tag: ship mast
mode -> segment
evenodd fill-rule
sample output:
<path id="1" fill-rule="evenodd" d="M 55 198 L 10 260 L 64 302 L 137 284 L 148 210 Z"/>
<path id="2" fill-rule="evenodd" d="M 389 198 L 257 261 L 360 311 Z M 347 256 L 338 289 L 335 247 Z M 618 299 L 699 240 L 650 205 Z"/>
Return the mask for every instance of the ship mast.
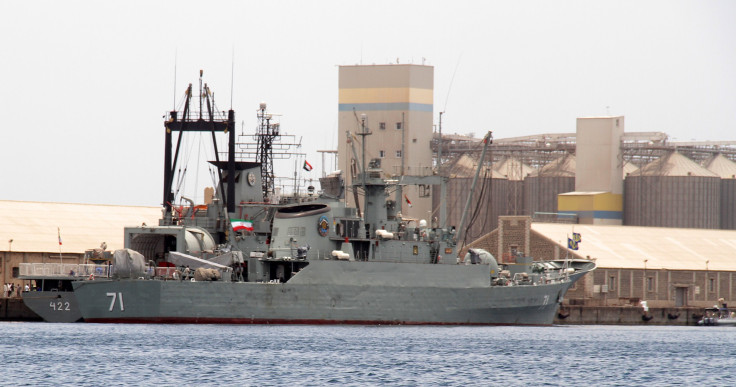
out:
<path id="1" fill-rule="evenodd" d="M 202 84 L 203 71 L 200 69 L 200 110 L 196 118 L 192 118 L 191 110 L 192 84 L 190 83 L 186 91 L 184 107 L 181 118 L 176 110 L 169 112 L 169 117 L 165 124 L 164 174 L 163 205 L 167 215 L 171 213 L 175 195 L 172 189 L 173 179 L 179 157 L 182 139 L 185 132 L 211 132 L 217 161 L 219 162 L 219 158 L 215 138 L 215 132 L 223 132 L 228 134 L 227 187 L 227 192 L 222 192 L 223 200 L 229 213 L 235 213 L 235 203 L 233 199 L 235 195 L 235 139 L 234 122 L 235 118 L 233 109 L 228 111 L 227 118 L 217 116 L 213 109 L 214 103 L 212 95 L 207 84 Z M 173 132 L 179 132 L 175 151 L 172 159 Z M 203 117 L 203 105 L 206 101 L 207 117 Z M 222 174 L 218 167 L 219 180 L 223 181 Z"/>
<path id="2" fill-rule="evenodd" d="M 271 124 L 272 115 L 266 112 L 266 103 L 261 101 L 257 115 L 259 123 L 256 134 L 257 140 L 257 145 L 256 162 L 261 164 L 261 176 L 263 196 L 265 198 L 274 193 L 274 182 L 275 180 L 273 168 L 273 142 L 279 135 L 280 124 L 277 123 Z"/>
<path id="3" fill-rule="evenodd" d="M 238 158 L 254 160 L 260 164 L 261 170 L 262 193 L 264 198 L 270 198 L 275 194 L 276 178 L 274 172 L 274 161 L 287 159 L 293 156 L 304 155 L 290 150 L 293 146 L 299 148 L 302 144 L 295 142 L 295 135 L 282 134 L 280 128 L 280 123 L 275 122 L 274 115 L 267 112 L 267 103 L 261 102 L 257 111 L 257 116 L 258 124 L 255 134 L 251 136 L 256 142 L 247 141 L 238 143 L 239 151 Z M 284 142 L 285 137 L 288 142 Z"/>

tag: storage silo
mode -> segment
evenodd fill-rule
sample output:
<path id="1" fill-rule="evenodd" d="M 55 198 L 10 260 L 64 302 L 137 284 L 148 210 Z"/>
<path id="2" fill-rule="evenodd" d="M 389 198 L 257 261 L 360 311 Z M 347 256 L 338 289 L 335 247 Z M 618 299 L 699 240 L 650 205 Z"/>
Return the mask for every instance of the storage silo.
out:
<path id="1" fill-rule="evenodd" d="M 721 154 L 718 154 L 705 162 L 704 164 L 707 169 L 717 175 L 721 178 L 720 185 L 720 229 L 736 230 L 736 163 L 728 159 Z"/>
<path id="2" fill-rule="evenodd" d="M 565 154 L 549 163 L 537 171 L 524 178 L 524 210 L 526 215 L 535 216 L 535 213 L 554 213 L 558 212 L 558 200 L 557 196 L 562 193 L 575 191 L 575 180 L 576 160 L 574 155 L 570 154 Z"/>
<path id="3" fill-rule="evenodd" d="M 624 225 L 687 228 L 720 228 L 720 178 L 716 175 L 679 153 L 671 152 L 625 177 L 624 186 Z"/>
<path id="4" fill-rule="evenodd" d="M 534 173 L 534 169 L 515 157 L 505 157 L 493 164 L 493 169 L 508 179 L 507 183 L 506 208 L 506 213 L 500 215 L 520 215 L 524 214 L 524 209 L 523 182 L 525 177 Z"/>
<path id="5" fill-rule="evenodd" d="M 632 163 L 627 161 L 628 162 L 624 162 L 623 167 L 623 178 L 625 179 L 627 175 L 639 171 L 638 167 Z"/>
<path id="6" fill-rule="evenodd" d="M 472 226 L 466 233 L 466 241 L 469 243 L 491 231 L 497 227 L 498 216 L 505 215 L 508 179 L 491 168 L 483 168 L 480 172 L 478 182 L 476 186 L 466 222 L 466 226 L 472 222 Z M 462 155 L 451 165 L 447 169 L 449 180 L 447 184 L 447 226 L 459 226 L 470 189 L 477 166 L 477 161 L 467 155 Z M 440 195 L 433 195 L 433 208 L 438 209 L 440 202 Z M 439 188 L 435 188 L 435 192 L 439 192 Z"/>

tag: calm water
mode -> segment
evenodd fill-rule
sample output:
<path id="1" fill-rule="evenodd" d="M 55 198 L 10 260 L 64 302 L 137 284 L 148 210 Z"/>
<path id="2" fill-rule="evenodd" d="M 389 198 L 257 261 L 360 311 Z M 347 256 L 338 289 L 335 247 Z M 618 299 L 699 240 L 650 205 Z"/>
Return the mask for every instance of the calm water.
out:
<path id="1" fill-rule="evenodd" d="M 0 323 L 0 385 L 180 385 L 184 384 L 229 385 L 527 385 L 734 385 L 736 376 L 736 329 L 717 327 L 562 326 L 556 327 L 427 327 L 152 325 Z"/>

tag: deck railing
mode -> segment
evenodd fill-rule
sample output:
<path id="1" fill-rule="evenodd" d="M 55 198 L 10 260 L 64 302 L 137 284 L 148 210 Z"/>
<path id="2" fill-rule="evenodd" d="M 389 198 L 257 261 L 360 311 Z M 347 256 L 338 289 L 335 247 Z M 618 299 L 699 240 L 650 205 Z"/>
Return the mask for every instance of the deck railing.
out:
<path id="1" fill-rule="evenodd" d="M 20 263 L 19 268 L 19 275 L 22 277 L 28 277 L 37 278 L 52 277 L 56 278 L 61 277 L 68 277 L 72 278 L 87 277 L 91 275 L 98 277 L 109 277 L 109 265 L 85 264 L 46 263 Z"/>

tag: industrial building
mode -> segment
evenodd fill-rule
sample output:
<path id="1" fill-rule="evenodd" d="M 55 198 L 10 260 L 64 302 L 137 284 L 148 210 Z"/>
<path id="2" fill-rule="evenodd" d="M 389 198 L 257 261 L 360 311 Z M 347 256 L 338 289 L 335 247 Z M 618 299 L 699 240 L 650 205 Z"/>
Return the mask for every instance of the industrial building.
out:
<path id="1" fill-rule="evenodd" d="M 736 298 L 736 231 L 653 227 L 599 225 L 581 225 L 535 222 L 528 216 L 505 216 L 500 218 L 496 229 L 470 244 L 470 248 L 482 248 L 490 252 L 502 262 L 512 262 L 512 254 L 516 252 L 539 259 L 594 259 L 599 268 L 579 281 L 566 295 L 566 302 L 573 305 L 610 306 L 638 306 L 640 300 L 646 300 L 651 307 L 711 306 L 721 297 L 731 304 Z M 573 232 L 580 234 L 582 240 L 577 250 L 569 249 L 567 243 Z"/>
<path id="2" fill-rule="evenodd" d="M 623 132 L 624 117 L 595 117 L 578 119 L 578 132 L 495 139 L 486 162 L 493 166 L 502 165 L 508 177 L 507 160 L 513 160 L 518 169 L 513 175 L 523 177 L 523 183 L 515 191 L 515 198 L 493 203 L 502 206 L 490 212 L 503 215 L 528 215 L 539 221 L 547 221 L 598 224 L 618 224 L 640 226 L 697 228 L 735 230 L 736 224 L 736 142 L 671 142 L 664 132 Z M 457 135 L 441 136 L 436 135 L 433 148 L 438 156 L 441 152 L 444 168 L 452 170 L 452 165 L 467 157 L 478 159 L 480 140 Z M 607 135 L 589 138 L 582 135 L 589 126 L 594 133 L 602 130 L 596 125 L 616 129 L 618 140 L 609 141 L 605 153 L 598 138 L 611 138 Z M 448 188 L 448 203 L 464 195 Z M 450 218 L 447 223 L 452 224 L 460 220 Z M 497 222 L 497 217 L 490 220 L 491 225 Z M 586 147 L 595 150 L 586 153 Z M 595 160 L 599 156 L 605 163 Z M 606 126 L 600 122 L 615 124 Z M 519 197 L 524 198 L 519 206 Z M 619 127 L 614 126 L 618 119 Z"/>
<path id="3" fill-rule="evenodd" d="M 433 157 L 431 147 L 433 132 L 433 104 L 434 70 L 432 66 L 405 64 L 389 65 L 360 65 L 339 67 L 338 148 L 338 166 L 344 173 L 349 191 L 346 198 L 348 205 L 355 206 L 356 200 L 360 203 L 357 192 L 353 193 L 350 185 L 362 166 L 364 169 L 373 160 L 377 160 L 381 165 L 372 164 L 383 171 L 383 177 L 402 175 L 427 176 L 433 173 Z M 409 185 L 399 189 L 390 200 L 396 200 L 401 213 L 405 216 L 428 220 L 432 207 L 431 197 L 433 189 L 428 185 L 421 186 Z"/>
<path id="4" fill-rule="evenodd" d="M 162 214 L 160 207 L 123 206 L 87 204 L 32 202 L 0 200 L 0 211 L 3 215 L 0 219 L 0 237 L 7 248 L 0 248 L 0 277 L 4 283 L 13 283 L 17 286 L 22 286 L 21 281 L 18 277 L 20 263 L 48 263 L 77 264 L 84 263 L 85 252 L 99 247 L 104 244 L 109 251 L 123 248 L 124 239 L 123 227 L 147 224 L 156 226 Z"/>

